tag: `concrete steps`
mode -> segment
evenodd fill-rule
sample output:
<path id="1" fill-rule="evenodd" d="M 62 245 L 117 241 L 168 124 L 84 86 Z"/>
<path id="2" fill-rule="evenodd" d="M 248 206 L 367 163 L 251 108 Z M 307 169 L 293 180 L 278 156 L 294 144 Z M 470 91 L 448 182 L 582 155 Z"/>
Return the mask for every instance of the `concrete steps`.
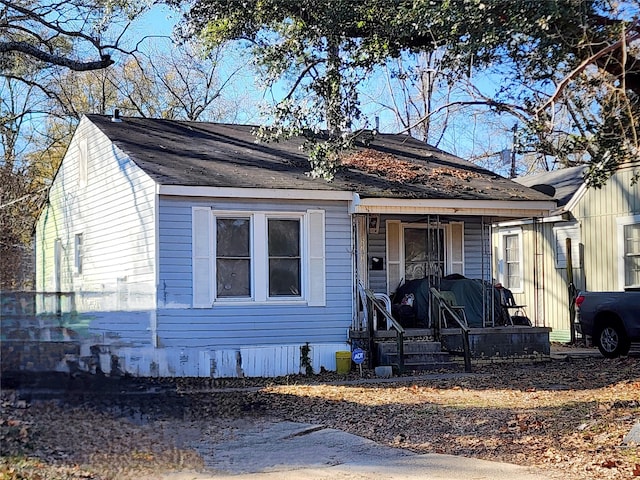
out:
<path id="1" fill-rule="evenodd" d="M 404 345 L 404 366 L 405 370 L 427 371 L 431 370 L 454 369 L 460 369 L 460 363 L 452 361 L 451 356 L 448 352 L 442 350 L 441 342 L 416 340 L 405 340 Z M 378 366 L 392 366 L 396 367 L 399 365 L 397 343 L 393 341 L 386 341 L 382 342 L 376 342 Z"/>

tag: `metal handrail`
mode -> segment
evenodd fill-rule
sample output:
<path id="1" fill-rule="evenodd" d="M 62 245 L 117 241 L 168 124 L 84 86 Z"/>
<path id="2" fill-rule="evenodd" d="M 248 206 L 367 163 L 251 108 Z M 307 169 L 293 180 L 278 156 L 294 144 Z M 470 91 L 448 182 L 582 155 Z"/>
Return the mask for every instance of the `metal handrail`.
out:
<path id="1" fill-rule="evenodd" d="M 404 370 L 404 339 L 405 329 L 400 324 L 386 309 L 386 307 L 382 301 L 375 297 L 375 295 L 371 290 L 365 289 L 364 291 L 367 298 L 376 309 L 381 312 L 388 324 L 389 325 L 396 330 L 396 337 L 398 352 L 398 369 L 401 374 Z"/>
<path id="2" fill-rule="evenodd" d="M 463 321 L 435 287 L 431 287 L 430 290 L 432 295 L 438 302 L 439 307 L 447 311 L 460 327 L 462 331 L 463 348 L 465 367 L 465 372 L 471 372 L 471 363 L 470 352 L 469 335 L 470 329 L 467 324 Z"/>

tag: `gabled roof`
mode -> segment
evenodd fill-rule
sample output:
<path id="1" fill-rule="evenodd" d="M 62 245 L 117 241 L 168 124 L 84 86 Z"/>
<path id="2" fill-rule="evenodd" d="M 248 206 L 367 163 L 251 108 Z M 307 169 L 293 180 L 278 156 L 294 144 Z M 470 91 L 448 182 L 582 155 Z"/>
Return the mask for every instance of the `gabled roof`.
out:
<path id="1" fill-rule="evenodd" d="M 523 185 L 546 192 L 558 202 L 558 206 L 562 207 L 566 206 L 578 191 L 585 184 L 584 177 L 588 166 L 580 165 L 580 166 L 565 168 L 557 170 L 530 175 L 514 179 L 517 182 Z M 553 187 L 549 190 L 547 187 Z"/>
<path id="2" fill-rule="evenodd" d="M 362 198 L 372 197 L 406 199 L 505 200 L 512 201 L 549 201 L 548 196 L 405 135 L 377 134 L 370 143 L 359 145 L 357 149 L 345 156 L 345 166 L 340 169 L 332 182 L 312 178 L 307 174 L 309 167 L 306 155 L 300 148 L 303 142 L 301 138 L 271 143 L 257 143 L 253 126 L 124 117 L 121 122 L 113 122 L 109 116 L 87 115 L 88 119 L 94 124 L 119 148 L 160 185 L 181 186 L 308 190 L 355 192 Z"/>

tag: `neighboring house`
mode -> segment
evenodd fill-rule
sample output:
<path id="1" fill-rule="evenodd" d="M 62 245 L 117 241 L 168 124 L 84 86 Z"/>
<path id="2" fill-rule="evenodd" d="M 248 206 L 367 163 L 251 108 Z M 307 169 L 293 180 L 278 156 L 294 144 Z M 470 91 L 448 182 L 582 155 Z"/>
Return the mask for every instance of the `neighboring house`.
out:
<path id="1" fill-rule="evenodd" d="M 302 372 L 310 362 L 314 371 L 336 369 L 336 352 L 349 349 L 349 330 L 358 320 L 357 283 L 383 294 L 391 294 L 403 280 L 455 273 L 491 282 L 491 224 L 500 219 L 542 217 L 556 206 L 548 197 L 405 135 L 371 134 L 350 154 L 332 182 L 311 178 L 301 139 L 265 144 L 255 142 L 254 127 L 246 126 L 87 115 L 81 121 L 51 187 L 47 205 L 39 217 L 36 234 L 37 291 L 65 292 L 78 316 L 66 326 L 83 340 L 79 368 L 123 371 L 135 375 L 227 377 L 232 376 L 271 376 Z"/>
<path id="2" fill-rule="evenodd" d="M 494 241 L 498 246 L 497 264 L 498 280 L 513 291 L 517 303 L 524 304 L 537 321 L 552 328 L 551 341 L 567 342 L 572 339 L 570 319 L 570 295 L 567 265 L 571 262 L 572 267 L 571 277 L 575 290 L 616 291 L 640 287 L 640 190 L 638 184 L 632 181 L 633 176 L 639 172 L 637 164 L 623 166 L 600 188 L 588 187 L 584 179 L 587 167 L 579 166 L 518 178 L 517 182 L 550 194 L 558 203 L 558 207 L 549 217 L 542 219 L 500 223 L 494 231 Z"/>

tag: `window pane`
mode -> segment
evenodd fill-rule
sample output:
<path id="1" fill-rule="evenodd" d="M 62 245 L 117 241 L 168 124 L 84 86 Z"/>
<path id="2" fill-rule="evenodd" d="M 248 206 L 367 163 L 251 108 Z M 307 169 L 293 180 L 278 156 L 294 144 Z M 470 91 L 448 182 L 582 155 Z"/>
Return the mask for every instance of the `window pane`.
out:
<path id="1" fill-rule="evenodd" d="M 518 235 L 509 235 L 505 236 L 506 256 L 506 261 L 510 262 L 511 261 L 519 261 L 519 252 Z"/>
<path id="2" fill-rule="evenodd" d="M 427 229 L 410 229 L 408 228 L 404 230 L 405 238 L 405 259 L 407 263 L 414 262 L 422 262 L 426 260 L 427 256 Z"/>
<path id="3" fill-rule="evenodd" d="M 216 240 L 217 244 L 216 249 L 217 253 L 217 257 L 249 257 L 249 218 L 238 218 L 234 219 L 228 218 L 218 218 L 216 222 Z"/>
<path id="4" fill-rule="evenodd" d="M 505 287 L 510 289 L 517 288 L 521 288 L 521 267 L 520 263 L 521 261 L 519 247 L 519 239 L 518 235 L 506 235 L 503 237 L 504 241 L 505 275 Z"/>
<path id="5" fill-rule="evenodd" d="M 625 241 L 625 255 L 630 254 L 640 254 L 640 224 L 636 224 L 632 225 L 627 225 L 624 227 Z"/>
<path id="6" fill-rule="evenodd" d="M 520 267 L 519 263 L 507 263 L 507 288 L 519 288 L 521 284 L 520 273 Z"/>
<path id="7" fill-rule="evenodd" d="M 625 257 L 625 286 L 640 286 L 640 256 L 634 256 L 630 257 Z"/>
<path id="8" fill-rule="evenodd" d="M 269 260 L 269 296 L 300 296 L 300 260 L 296 258 L 278 259 L 273 258 Z"/>
<path id="9" fill-rule="evenodd" d="M 299 257 L 300 253 L 300 222 L 297 220 L 291 220 L 269 219 L 268 224 L 268 248 L 270 257 Z"/>
<path id="10" fill-rule="evenodd" d="M 251 293 L 250 288 L 250 260 L 246 259 L 224 259 L 218 258 L 216 263 L 217 281 L 217 297 L 250 297 Z"/>
<path id="11" fill-rule="evenodd" d="M 625 286 L 636 286 L 640 285 L 640 224 L 633 224 L 624 226 L 625 248 L 624 256 L 625 272 Z"/>
<path id="12" fill-rule="evenodd" d="M 268 226 L 269 283 L 269 296 L 301 296 L 301 268 L 300 245 L 300 220 L 268 219 Z"/>
<path id="13" fill-rule="evenodd" d="M 250 235 L 250 223 L 248 218 L 216 218 L 216 287 L 217 297 L 251 297 L 251 276 Z"/>

